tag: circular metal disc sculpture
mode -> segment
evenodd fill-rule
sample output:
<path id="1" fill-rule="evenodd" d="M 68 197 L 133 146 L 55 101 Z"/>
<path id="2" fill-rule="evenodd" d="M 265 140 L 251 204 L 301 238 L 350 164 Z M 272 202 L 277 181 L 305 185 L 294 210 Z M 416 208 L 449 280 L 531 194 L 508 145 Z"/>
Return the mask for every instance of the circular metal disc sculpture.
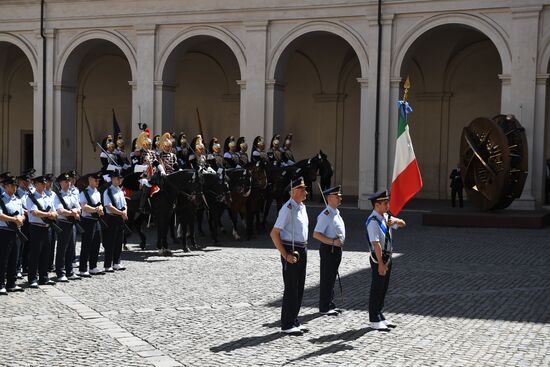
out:
<path id="1" fill-rule="evenodd" d="M 472 121 L 469 126 L 463 129 L 460 148 L 460 161 L 461 175 L 468 198 L 476 207 L 482 210 L 488 210 L 503 209 L 509 206 L 515 199 L 520 197 L 528 174 L 528 151 L 525 130 L 513 115 L 498 115 L 492 119 L 484 118 L 478 118 Z"/>

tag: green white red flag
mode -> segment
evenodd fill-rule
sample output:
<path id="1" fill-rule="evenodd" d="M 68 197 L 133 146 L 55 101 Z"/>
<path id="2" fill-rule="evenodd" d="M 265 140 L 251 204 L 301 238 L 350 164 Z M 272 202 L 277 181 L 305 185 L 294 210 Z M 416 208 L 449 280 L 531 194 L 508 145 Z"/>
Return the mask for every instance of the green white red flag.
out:
<path id="1" fill-rule="evenodd" d="M 398 101 L 399 115 L 395 157 L 390 200 L 390 209 L 393 214 L 397 215 L 408 201 L 417 193 L 421 190 L 423 184 L 411 139 L 407 122 L 407 114 L 413 111 L 408 102 Z"/>

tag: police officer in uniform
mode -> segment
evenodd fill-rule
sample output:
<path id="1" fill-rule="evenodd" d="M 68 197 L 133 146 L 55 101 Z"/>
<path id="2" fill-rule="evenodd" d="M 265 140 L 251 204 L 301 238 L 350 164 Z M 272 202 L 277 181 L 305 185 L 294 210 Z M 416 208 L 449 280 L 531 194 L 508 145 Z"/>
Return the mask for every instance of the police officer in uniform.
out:
<path id="1" fill-rule="evenodd" d="M 17 178 L 18 187 L 17 187 L 15 195 L 21 200 L 26 219 L 21 230 L 27 238 L 30 238 L 27 205 L 27 192 L 34 192 L 35 189 L 31 182 L 32 176 L 34 173 L 33 169 L 22 172 Z M 30 243 L 26 242 L 22 242 L 18 240 L 18 262 L 17 266 L 18 270 L 17 277 L 21 280 L 23 275 L 28 272 L 28 264 Z"/>
<path id="2" fill-rule="evenodd" d="M 15 196 L 16 186 L 16 178 L 12 176 L 7 172 L 0 181 L 3 186 L 3 192 L 0 196 L 1 203 L 0 208 L 0 295 L 7 295 L 7 292 L 23 291 L 22 287 L 16 286 L 18 250 L 16 239 L 17 237 L 15 228 L 21 228 L 25 219 L 21 200 Z"/>
<path id="3" fill-rule="evenodd" d="M 121 265 L 120 260 L 122 250 L 123 238 L 123 229 L 124 221 L 128 220 L 126 199 L 123 192 L 120 187 L 122 183 L 123 179 L 119 171 L 112 171 L 109 175 L 111 179 L 111 186 L 107 188 L 103 194 L 103 202 L 105 206 L 106 212 L 105 220 L 109 228 L 103 231 L 104 238 L 105 258 L 104 264 L 105 272 L 112 272 L 115 270 L 125 270 L 125 267 Z"/>
<path id="4" fill-rule="evenodd" d="M 371 324 L 371 328 L 378 330 L 388 330 L 388 326 L 395 326 L 392 322 L 385 318 L 383 311 L 385 296 L 388 288 L 392 266 L 392 230 L 404 227 L 406 223 L 401 219 L 389 215 L 389 193 L 386 191 L 381 191 L 369 197 L 373 206 L 374 210 L 368 218 L 366 224 L 366 236 L 369 242 L 370 256 L 370 262 L 372 273 L 372 278 L 369 302 L 369 317 Z"/>
<path id="5" fill-rule="evenodd" d="M 55 269 L 58 282 L 67 282 L 70 280 L 76 280 L 81 278 L 74 273 L 72 264 L 74 257 L 74 243 L 76 242 L 74 229 L 75 223 L 80 220 L 80 205 L 78 196 L 73 195 L 70 189 L 71 185 L 70 179 L 68 173 L 64 173 L 58 176 L 56 180 L 60 186 L 60 190 L 54 193 L 54 206 L 58 214 L 57 218 L 59 227 L 63 228 L 63 232 L 58 236 L 55 264 Z"/>
<path id="6" fill-rule="evenodd" d="M 97 267 L 99 253 L 101 241 L 101 225 L 100 220 L 104 215 L 104 211 L 101 200 L 101 195 L 98 189 L 101 177 L 101 172 L 88 174 L 88 186 L 80 194 L 79 200 L 82 210 L 81 217 L 81 221 L 84 231 L 82 238 L 79 267 L 79 275 L 82 277 L 88 277 L 91 275 L 100 275 L 105 273 Z"/>
<path id="7" fill-rule="evenodd" d="M 80 195 L 80 191 L 76 185 L 78 175 L 76 170 L 71 170 L 66 172 L 69 178 L 70 186 L 69 190 L 75 201 L 79 202 Z M 73 259 L 72 266 L 76 268 L 80 265 L 76 256 L 76 237 L 77 233 L 76 226 L 73 226 L 73 231 L 74 235 L 72 239 L 70 244 L 71 248 L 71 251 L 73 255 Z"/>
<path id="8" fill-rule="evenodd" d="M 309 223 L 306 208 L 303 202 L 307 196 L 306 186 L 302 177 L 292 181 L 289 188 L 291 198 L 282 206 L 270 235 L 275 246 L 280 253 L 283 268 L 284 290 L 281 318 L 281 331 L 289 335 L 301 335 L 308 330 L 301 326 L 298 320 L 298 316 L 302 301 L 306 275 L 308 228 Z"/>
<path id="9" fill-rule="evenodd" d="M 320 289 L 319 310 L 321 314 L 328 315 L 337 315 L 342 311 L 337 309 L 334 303 L 334 286 L 342 256 L 342 249 L 345 239 L 345 227 L 344 222 L 337 207 L 341 205 L 341 186 L 337 186 L 323 191 L 323 195 L 326 199 L 327 206 L 318 216 L 316 226 L 314 230 L 313 237 L 321 242 L 320 249 Z"/>
<path id="10" fill-rule="evenodd" d="M 28 281 L 30 288 L 38 288 L 39 285 L 52 285 L 56 283 L 49 278 L 48 274 L 50 257 L 50 242 L 49 235 L 50 225 L 44 221 L 56 221 L 57 215 L 52 201 L 45 193 L 47 179 L 43 176 L 32 178 L 36 191 L 27 196 L 26 203 L 29 219 L 29 248 Z"/>

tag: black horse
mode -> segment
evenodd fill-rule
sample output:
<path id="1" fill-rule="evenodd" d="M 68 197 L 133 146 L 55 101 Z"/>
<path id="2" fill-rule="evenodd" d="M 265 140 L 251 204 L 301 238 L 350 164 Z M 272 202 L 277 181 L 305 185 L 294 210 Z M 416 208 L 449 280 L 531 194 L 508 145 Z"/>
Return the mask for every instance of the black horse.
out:
<path id="1" fill-rule="evenodd" d="M 128 223 L 127 224 L 131 230 L 139 235 L 140 239 L 140 248 L 145 251 L 147 239 L 145 235 L 142 231 L 142 224 L 148 219 L 148 215 L 146 215 L 139 210 L 139 205 L 141 193 L 139 181 L 141 173 L 131 173 L 125 176 L 122 184 L 127 202 Z M 124 238 L 124 244 L 126 247 L 127 241 L 127 236 L 125 233 Z"/>
<path id="2" fill-rule="evenodd" d="M 202 198 L 202 187 L 199 174 L 191 169 L 186 169 L 172 174 L 168 180 L 165 179 L 164 185 L 176 185 L 173 190 L 177 191 L 177 200 L 175 208 L 175 214 L 178 222 L 181 226 L 183 232 L 181 239 L 184 252 L 189 252 L 190 248 L 196 250 L 203 249 L 196 243 L 195 236 L 194 223 L 198 207 Z"/>
<path id="3" fill-rule="evenodd" d="M 182 170 L 162 177 L 154 176 L 158 182 L 160 188 L 159 192 L 153 195 L 150 199 L 152 212 L 155 218 L 157 229 L 157 247 L 161 255 L 172 255 L 168 247 L 167 238 L 171 226 L 176 203 L 178 198 L 183 197 L 193 190 L 194 186 L 194 179 L 191 179 L 195 173 L 193 170 Z"/>
<path id="4" fill-rule="evenodd" d="M 229 180 L 229 187 L 231 200 L 228 204 L 228 209 L 233 226 L 232 231 L 233 238 L 236 240 L 240 239 L 237 229 L 238 223 L 238 218 L 247 218 L 247 200 L 251 193 L 252 183 L 252 177 L 249 170 L 245 168 L 235 168 L 226 170 L 226 173 Z"/>
<path id="5" fill-rule="evenodd" d="M 256 229 L 265 229 L 263 217 L 263 210 L 265 205 L 266 195 L 268 184 L 267 172 L 266 168 L 269 162 L 265 160 L 259 160 L 259 161 L 248 164 L 246 168 L 248 169 L 251 175 L 252 182 L 251 191 L 246 203 L 247 221 L 247 239 L 249 240 L 253 237 L 254 221 L 256 221 Z"/>
<path id="6" fill-rule="evenodd" d="M 202 212 L 206 209 L 210 232 L 214 243 L 218 244 L 218 229 L 221 225 L 221 217 L 230 200 L 229 187 L 227 181 L 227 177 L 224 172 L 219 175 L 216 173 L 202 172 L 200 176 L 203 198 L 202 207 L 198 211 L 197 220 L 199 233 L 202 233 Z"/>

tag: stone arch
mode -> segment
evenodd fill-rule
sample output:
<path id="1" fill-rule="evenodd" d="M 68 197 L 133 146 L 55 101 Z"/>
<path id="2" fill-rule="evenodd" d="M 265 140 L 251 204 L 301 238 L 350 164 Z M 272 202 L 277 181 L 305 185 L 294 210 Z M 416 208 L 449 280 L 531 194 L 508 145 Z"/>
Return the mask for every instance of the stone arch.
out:
<path id="1" fill-rule="evenodd" d="M 352 48 L 359 59 L 360 63 L 362 77 L 368 77 L 369 59 L 366 51 L 367 47 L 361 36 L 352 28 L 342 23 L 325 21 L 314 21 L 302 24 L 294 28 L 282 37 L 272 51 L 268 59 L 267 72 L 267 80 L 276 80 L 276 74 L 280 59 L 291 43 L 300 37 L 308 33 L 317 32 L 327 32 L 338 36 L 345 40 Z"/>
<path id="2" fill-rule="evenodd" d="M 244 75 L 246 64 L 246 58 L 244 50 L 244 46 L 238 38 L 227 30 L 220 27 L 204 26 L 196 26 L 183 30 L 170 40 L 165 48 L 161 53 L 155 72 L 155 80 L 163 80 L 164 71 L 168 60 L 178 46 L 187 40 L 194 37 L 203 36 L 212 37 L 224 43 L 233 53 L 238 63 L 241 76 Z"/>
<path id="3" fill-rule="evenodd" d="M 456 24 L 467 26 L 476 30 L 488 37 L 497 49 L 500 56 L 503 74 L 511 73 L 512 59 L 510 48 L 503 31 L 498 29 L 480 16 L 460 13 L 458 14 L 441 14 L 425 19 L 414 26 L 405 34 L 397 44 L 397 55 L 393 58 L 394 62 L 392 68 L 392 75 L 401 76 L 401 69 L 406 56 L 411 47 L 419 38 L 427 32 L 439 26 Z"/>
<path id="4" fill-rule="evenodd" d="M 135 80 L 137 72 L 137 66 L 136 51 L 128 40 L 119 32 L 94 29 L 80 33 L 74 37 L 72 39 L 61 53 L 60 56 L 60 61 L 55 72 L 54 78 L 58 83 L 62 82 L 67 62 L 75 50 L 86 42 L 92 40 L 102 40 L 107 41 L 117 46 L 125 56 L 131 69 L 132 79 Z"/>
<path id="5" fill-rule="evenodd" d="M 5 42 L 13 45 L 17 47 L 24 53 L 28 60 L 31 66 L 33 73 L 33 77 L 36 83 L 38 73 L 38 65 L 37 58 L 38 60 L 37 52 L 29 42 L 22 37 L 18 36 L 8 33 L 4 33 L 0 32 L 0 42 Z"/>

